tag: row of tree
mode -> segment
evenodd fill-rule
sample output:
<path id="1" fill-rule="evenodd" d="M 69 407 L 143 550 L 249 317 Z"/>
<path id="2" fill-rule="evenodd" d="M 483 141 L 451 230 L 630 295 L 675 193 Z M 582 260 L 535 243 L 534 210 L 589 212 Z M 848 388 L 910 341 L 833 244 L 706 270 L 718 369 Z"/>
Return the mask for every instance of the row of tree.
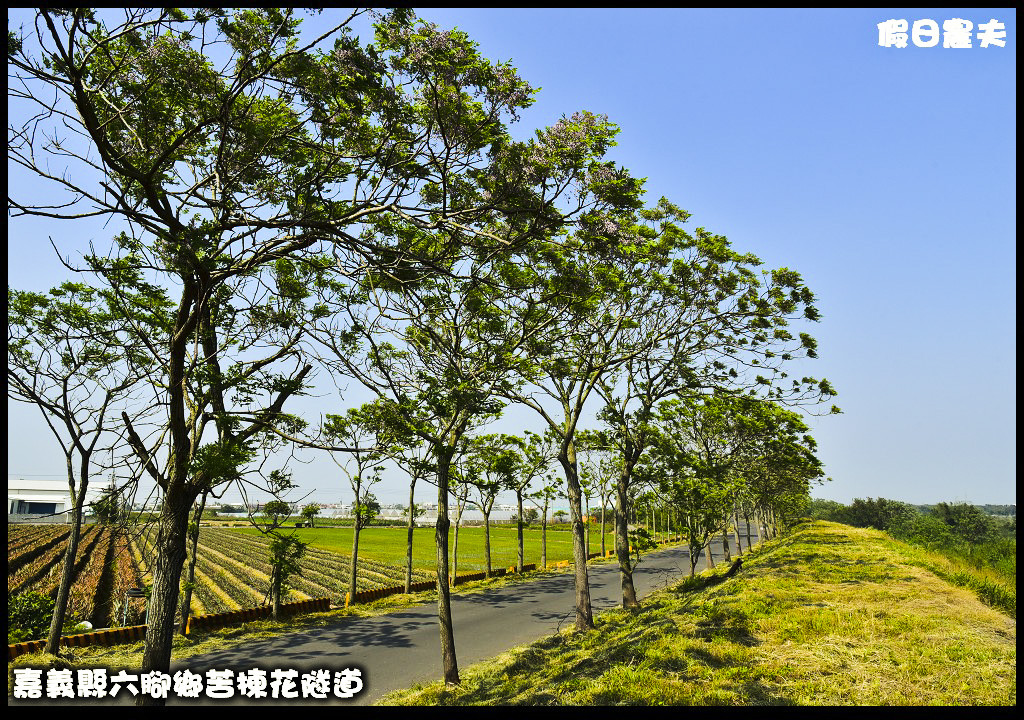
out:
<path id="1" fill-rule="evenodd" d="M 756 256 L 735 252 L 723 236 L 682 228 L 689 215 L 666 199 L 644 208 L 642 182 L 605 157 L 618 129 L 604 116 L 579 111 L 519 142 L 509 128 L 536 93 L 509 64 L 485 60 L 465 34 L 416 20 L 408 9 L 374 15 L 374 41 L 365 44 L 353 29 L 364 11 L 354 11 L 311 39 L 291 10 L 131 10 L 116 13 L 40 9 L 30 30 L 9 36 L 9 163 L 50 183 L 43 200 L 21 187 L 9 192 L 9 214 L 76 220 L 99 216 L 118 228 L 110 245 L 87 253 L 78 268 L 90 282 L 68 282 L 48 293 L 10 291 L 8 396 L 38 405 L 64 448 L 77 523 L 100 447 L 131 481 L 147 475 L 162 495 L 143 669 L 168 672 L 183 567 L 207 497 L 220 497 L 228 485 L 280 494 L 293 485 L 277 450 L 298 446 L 339 454 L 356 498 L 353 561 L 358 555 L 360 505 L 387 457 L 410 476 L 410 510 L 417 481 L 435 484 L 438 600 L 444 680 L 459 682 L 449 592 L 450 501 L 456 488 L 476 487 L 483 507 L 496 485 L 516 491 L 519 506 L 551 462 L 561 468 L 573 531 L 577 628 L 592 627 L 580 458 L 587 445 L 606 451 L 602 473 L 610 473 L 624 605 L 635 606 L 628 518 L 638 487 L 656 489 L 696 547 L 738 507 L 756 508 L 768 525 L 780 524 L 820 472 L 805 425 L 787 406 L 822 402 L 836 393 L 826 380 L 787 377 L 792 360 L 816 355 L 813 337 L 788 329 L 794 320 L 819 320 L 812 292 L 792 269 L 762 270 Z M 316 375 L 369 388 L 375 401 L 312 421 L 284 411 L 287 403 L 310 389 Z M 546 432 L 514 440 L 477 437 L 509 402 L 533 409 Z M 596 402 L 601 425 L 590 439 L 581 425 Z M 57 614 L 48 648 L 57 648 Z"/>

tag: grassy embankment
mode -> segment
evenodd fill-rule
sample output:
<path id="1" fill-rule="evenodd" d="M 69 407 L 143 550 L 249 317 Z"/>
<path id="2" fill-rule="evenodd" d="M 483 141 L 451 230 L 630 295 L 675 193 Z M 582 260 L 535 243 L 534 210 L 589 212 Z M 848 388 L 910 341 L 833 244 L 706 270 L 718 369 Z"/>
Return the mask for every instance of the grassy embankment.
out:
<path id="1" fill-rule="evenodd" d="M 816 521 L 753 552 L 735 577 L 718 583 L 707 575 L 652 595 L 638 612 L 613 611 L 598 616 L 596 631 L 585 633 L 564 632 L 462 671 L 462 686 L 451 690 L 438 683 L 390 695 L 379 704 L 679 704 L 806 704 L 823 705 L 928 704 L 1013 705 L 1016 697 L 1015 619 L 981 602 L 975 592 L 951 585 L 926 568 L 941 561 L 878 531 Z"/>

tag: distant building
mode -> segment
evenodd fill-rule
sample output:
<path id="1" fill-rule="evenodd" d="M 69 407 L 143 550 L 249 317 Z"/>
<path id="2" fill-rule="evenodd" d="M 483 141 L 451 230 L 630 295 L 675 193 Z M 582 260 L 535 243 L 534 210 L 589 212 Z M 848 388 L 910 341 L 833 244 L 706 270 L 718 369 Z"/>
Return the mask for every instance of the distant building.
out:
<path id="1" fill-rule="evenodd" d="M 39 522 L 62 523 L 70 522 L 72 503 L 70 492 L 66 480 L 19 479 L 8 482 L 8 522 Z M 90 487 L 87 493 L 86 504 L 93 502 L 99 498 L 104 486 Z"/>

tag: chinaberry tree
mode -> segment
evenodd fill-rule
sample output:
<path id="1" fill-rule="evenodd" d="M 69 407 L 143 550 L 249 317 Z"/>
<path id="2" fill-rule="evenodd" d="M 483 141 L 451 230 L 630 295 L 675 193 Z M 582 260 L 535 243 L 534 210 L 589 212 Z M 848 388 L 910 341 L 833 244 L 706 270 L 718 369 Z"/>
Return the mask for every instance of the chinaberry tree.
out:
<path id="1" fill-rule="evenodd" d="M 635 481 L 634 471 L 657 436 L 657 404 L 671 397 L 693 398 L 718 390 L 793 403 L 817 402 L 836 394 L 828 381 L 805 377 L 786 386 L 788 362 L 802 356 L 815 357 L 816 342 L 805 332 L 795 336 L 786 328 L 798 319 L 818 320 L 813 295 L 797 273 L 785 268 L 761 273 L 759 258 L 733 250 L 726 238 L 698 227 L 692 235 L 682 227 L 690 215 L 662 197 L 655 207 L 638 211 L 634 223 L 622 225 L 610 260 L 625 268 L 632 268 L 633 287 L 646 289 L 635 292 L 627 312 L 646 339 L 596 386 L 604 404 L 598 417 L 606 427 L 608 440 L 622 458 L 616 483 L 616 547 L 620 565 L 624 607 L 635 607 L 637 603 L 632 583 L 624 509 Z"/>
<path id="2" fill-rule="evenodd" d="M 131 325 L 107 290 L 69 281 L 45 294 L 8 289 L 8 362 L 6 370 L 8 398 L 37 406 L 64 455 L 68 488 L 71 499 L 70 530 L 45 651 L 56 653 L 67 612 L 85 504 L 98 451 L 123 445 L 123 431 L 115 410 L 133 404 L 138 396 L 138 385 L 156 372 L 131 330 Z M 137 316 L 134 322 L 143 323 L 155 339 L 165 330 L 161 322 L 162 296 L 144 283 L 135 288 L 134 299 L 154 303 L 156 314 Z M 99 505 L 104 522 L 117 523 L 123 518 L 115 510 L 116 497 Z"/>
<path id="3" fill-rule="evenodd" d="M 393 444 L 385 406 L 378 402 L 351 409 L 343 415 L 328 415 L 323 425 L 323 434 L 327 439 L 347 448 L 351 456 L 348 463 L 339 463 L 332 451 L 331 457 L 346 475 L 354 497 L 352 509 L 353 525 L 353 540 L 350 562 L 349 593 L 352 598 L 357 591 L 357 576 L 360 534 L 363 528 L 372 520 L 367 511 L 372 488 L 381 480 L 380 473 L 387 458 L 385 448 Z M 349 462 L 354 463 L 354 471 L 350 469 Z"/>
<path id="4" fill-rule="evenodd" d="M 581 449 L 581 465 L 582 473 L 588 484 L 594 488 L 601 503 L 600 517 L 601 529 L 601 556 L 607 555 L 606 544 L 606 514 L 609 502 L 613 494 L 618 474 L 618 467 L 621 457 L 610 444 L 604 432 L 589 430 L 579 433 Z"/>
<path id="5" fill-rule="evenodd" d="M 587 114 L 564 119 L 525 144 L 500 139 L 495 177 L 505 178 L 497 185 L 480 174 L 481 195 L 494 200 L 485 233 L 495 241 L 489 248 L 467 243 L 464 229 L 439 230 L 395 222 L 390 229 L 431 256 L 432 266 L 416 268 L 404 266 L 330 281 L 317 288 L 316 306 L 320 311 L 307 326 L 322 362 L 336 373 L 354 377 L 392 407 L 409 431 L 430 447 L 432 472 L 438 488 L 438 517 L 435 534 L 444 681 L 459 682 L 450 612 L 448 547 L 449 501 L 453 457 L 469 432 L 493 419 L 526 371 L 539 329 L 553 322 L 544 296 L 532 295 L 537 246 L 555 246 L 555 239 L 577 217 L 618 202 L 611 189 L 593 190 L 595 174 L 607 185 L 614 185 L 620 175 L 602 161 L 614 129 L 606 120 Z"/>
<path id="6" fill-rule="evenodd" d="M 546 472 L 540 478 L 542 486 L 528 497 L 531 503 L 540 511 L 541 523 L 541 560 L 540 567 L 545 570 L 547 566 L 547 542 L 548 512 L 552 501 L 562 496 L 560 492 L 561 482 L 556 475 Z M 554 455 L 544 467 L 554 461 Z"/>
<path id="7" fill-rule="evenodd" d="M 517 502 L 517 570 L 522 573 L 524 562 L 524 524 L 528 523 L 530 512 L 537 514 L 536 510 L 528 510 L 524 517 L 523 500 L 529 495 L 528 490 L 535 480 L 541 477 L 549 465 L 555 460 L 555 450 L 552 437 L 546 433 L 542 435 L 526 430 L 524 438 L 513 435 L 502 436 L 505 443 L 516 453 L 515 466 L 506 478 L 506 487 L 515 493 Z M 544 531 L 546 535 L 546 518 Z"/>
<path id="8" fill-rule="evenodd" d="M 477 504 L 484 517 L 485 578 L 490 578 L 492 571 L 490 533 L 490 517 L 498 494 L 511 485 L 517 471 L 518 456 L 514 442 L 509 437 L 502 434 L 489 434 L 469 438 L 467 463 L 472 469 L 473 483 L 477 492 Z"/>
<path id="9" fill-rule="evenodd" d="M 158 468 L 153 444 L 129 426 L 132 445 L 163 494 L 143 669 L 167 672 L 189 511 L 202 490 L 234 478 L 253 457 L 257 435 L 281 419 L 283 405 L 306 385 L 312 368 L 294 353 L 305 277 L 328 270 L 354 276 L 369 270 L 398 276 L 469 248 L 484 256 L 502 247 L 509 233 L 495 230 L 495 216 L 524 236 L 562 222 L 542 193 L 531 190 L 537 166 L 505 132 L 505 120 L 532 102 L 533 91 L 508 64 L 488 63 L 464 34 L 416 22 L 407 9 L 378 16 L 373 44 L 363 44 L 351 28 L 364 10 L 341 15 L 312 34 L 300 32 L 300 20 L 291 9 L 95 11 L 39 9 L 32 28 L 8 34 L 9 118 L 9 163 L 50 183 L 47 196 L 32 196 L 34 185 L 24 184 L 9 192 L 9 214 L 74 220 L 95 216 L 119 227 L 110 251 L 97 253 L 88 268 L 110 284 L 113 264 L 130 257 L 174 298 L 166 340 L 144 336 L 151 356 L 164 367 L 162 438 L 166 462 Z M 248 327 L 253 342 L 223 336 L 220 323 L 229 318 Z"/>

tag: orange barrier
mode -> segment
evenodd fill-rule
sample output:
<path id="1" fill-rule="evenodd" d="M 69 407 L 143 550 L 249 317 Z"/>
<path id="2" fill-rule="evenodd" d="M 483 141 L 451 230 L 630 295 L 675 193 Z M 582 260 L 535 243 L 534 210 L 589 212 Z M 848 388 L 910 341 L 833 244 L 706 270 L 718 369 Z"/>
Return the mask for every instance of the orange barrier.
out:
<path id="1" fill-rule="evenodd" d="M 186 635 L 198 630 L 205 630 L 216 629 L 230 625 L 260 619 L 272 617 L 273 609 L 271 605 L 265 605 L 254 608 L 247 608 L 232 612 L 224 613 L 190 616 L 186 626 Z M 288 603 L 283 603 L 280 607 L 282 612 L 291 614 L 323 611 L 330 610 L 330 598 L 320 598 Z"/>
<path id="2" fill-rule="evenodd" d="M 144 640 L 147 626 L 141 625 L 122 628 L 104 630 L 67 636 L 63 636 L 60 641 L 61 646 L 74 647 L 84 647 L 94 645 L 102 645 L 106 646 Z M 21 655 L 41 651 L 45 648 L 46 642 L 41 640 L 9 645 L 8 662 Z"/>
<path id="3" fill-rule="evenodd" d="M 95 645 L 109 646 L 145 640 L 147 625 L 140 625 L 65 636 L 61 638 L 61 645 L 71 647 L 85 647 Z M 199 630 L 215 629 L 229 625 L 273 616 L 271 605 L 254 608 L 248 608 L 232 612 L 194 616 L 189 617 L 186 627 L 186 634 Z M 293 614 L 306 612 L 327 611 L 330 607 L 330 601 L 327 597 L 282 604 L 282 611 Z M 8 662 L 21 655 L 44 650 L 45 641 L 38 640 L 9 645 Z"/>

